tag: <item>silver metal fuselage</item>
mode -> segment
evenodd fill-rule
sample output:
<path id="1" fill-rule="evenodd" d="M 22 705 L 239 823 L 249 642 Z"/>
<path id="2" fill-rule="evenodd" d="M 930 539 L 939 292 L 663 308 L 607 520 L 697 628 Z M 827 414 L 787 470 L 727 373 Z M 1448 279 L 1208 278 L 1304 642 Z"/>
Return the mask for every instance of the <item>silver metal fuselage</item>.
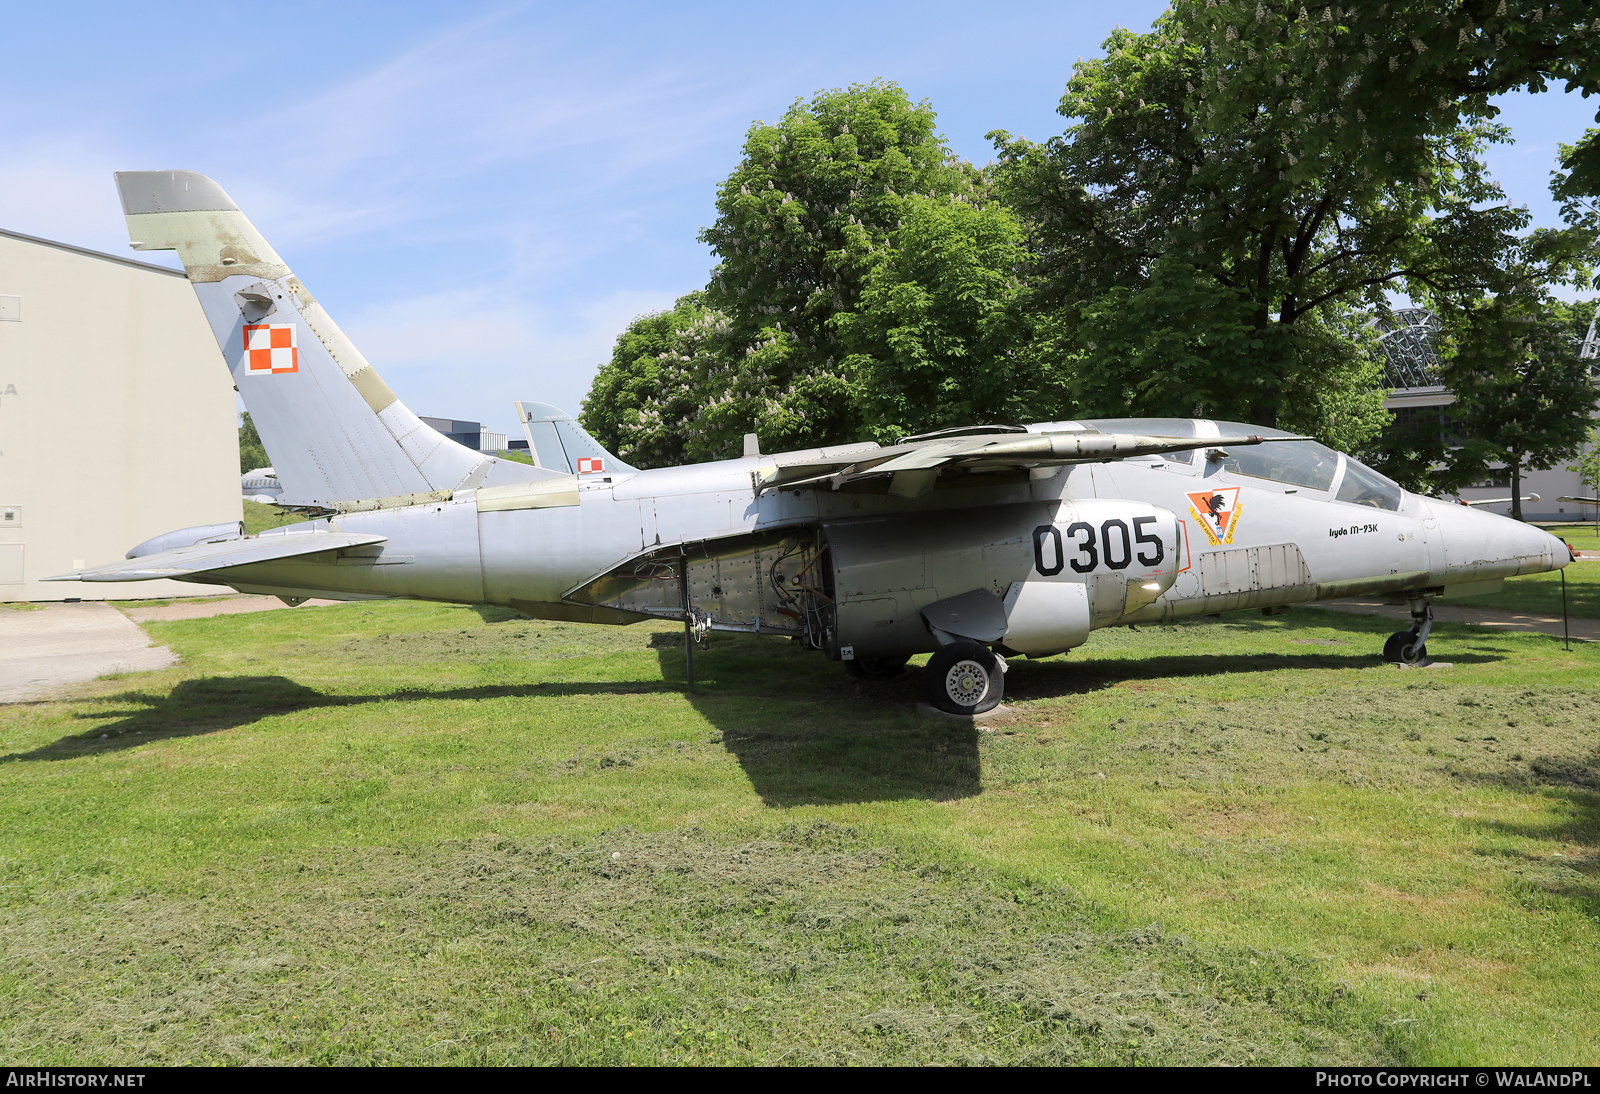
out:
<path id="1" fill-rule="evenodd" d="M 907 578 L 885 648 L 933 648 L 920 621 L 909 622 L 927 603 L 982 587 L 1001 592 L 1012 582 L 1041 581 L 1041 558 L 1027 531 L 1057 523 L 1064 508 L 1093 501 L 1129 503 L 1176 515 L 1180 532 L 1173 556 L 1152 569 L 1163 591 L 1097 614 L 1093 626 L 1173 619 L 1363 594 L 1435 595 L 1565 566 L 1569 552 L 1559 540 L 1538 528 L 1407 492 L 1394 510 L 1334 500 L 1348 462 L 1342 457 L 1327 489 L 1312 489 L 1230 472 L 1220 461 L 1197 455 L 1188 463 L 1158 457 L 1033 470 L 1002 479 L 977 474 L 912 500 L 875 490 L 795 489 L 757 493 L 752 474 L 773 465 L 768 456 L 581 479 L 578 505 L 481 512 L 470 489 L 445 502 L 343 515 L 330 522 L 335 530 L 388 536 L 381 547 L 253 565 L 211 575 L 250 591 L 394 597 L 508 605 L 538 616 L 620 623 L 643 617 L 573 604 L 572 591 L 639 556 L 675 547 L 684 552 L 758 533 L 800 529 L 880 529 L 890 565 L 923 572 L 919 543 L 941 540 L 956 560 L 920 582 Z M 1233 498 L 1228 526 L 1207 531 L 1193 495 L 1218 491 Z M 718 629 L 793 633 L 757 616 L 753 623 L 714 624 Z M 1077 554 L 1063 577 L 1093 583 L 1106 568 L 1102 559 L 1077 575 Z"/>

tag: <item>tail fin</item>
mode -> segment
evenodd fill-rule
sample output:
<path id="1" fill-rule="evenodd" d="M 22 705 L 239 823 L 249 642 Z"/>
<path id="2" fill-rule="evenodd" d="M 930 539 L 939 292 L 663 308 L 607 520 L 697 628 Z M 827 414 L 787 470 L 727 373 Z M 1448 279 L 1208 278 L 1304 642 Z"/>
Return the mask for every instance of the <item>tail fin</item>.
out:
<path id="1" fill-rule="evenodd" d="M 621 461 L 602 446 L 568 414 L 549 404 L 518 401 L 515 405 L 532 457 L 539 466 L 565 474 L 584 474 L 598 472 L 631 472 L 637 469 Z"/>
<path id="2" fill-rule="evenodd" d="M 282 485 L 280 504 L 332 507 L 341 503 L 379 499 L 394 505 L 465 488 L 529 480 L 549 473 L 475 452 L 436 433 L 405 406 L 217 184 L 204 176 L 187 171 L 117 172 L 116 179 L 134 249 L 177 251 Z"/>

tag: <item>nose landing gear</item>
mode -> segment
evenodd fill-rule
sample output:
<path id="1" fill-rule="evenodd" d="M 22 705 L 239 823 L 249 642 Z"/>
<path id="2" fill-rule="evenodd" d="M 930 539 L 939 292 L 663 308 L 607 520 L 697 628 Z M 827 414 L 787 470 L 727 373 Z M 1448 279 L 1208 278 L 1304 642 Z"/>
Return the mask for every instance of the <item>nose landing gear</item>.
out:
<path id="1" fill-rule="evenodd" d="M 1409 603 L 1414 626 L 1409 630 L 1395 633 L 1385 642 L 1383 654 L 1386 662 L 1411 666 L 1426 664 L 1428 660 L 1426 643 L 1433 621 L 1431 609 L 1426 600 L 1418 598 Z"/>

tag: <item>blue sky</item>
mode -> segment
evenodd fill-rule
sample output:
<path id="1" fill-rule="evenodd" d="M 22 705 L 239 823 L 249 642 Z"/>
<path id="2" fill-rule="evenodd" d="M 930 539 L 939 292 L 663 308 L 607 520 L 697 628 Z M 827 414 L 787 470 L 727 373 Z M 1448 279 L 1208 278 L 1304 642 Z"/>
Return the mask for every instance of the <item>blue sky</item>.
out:
<path id="1" fill-rule="evenodd" d="M 110 175 L 116 169 L 185 168 L 207 173 L 224 186 L 414 410 L 513 430 L 511 399 L 538 399 L 577 410 L 596 367 L 627 320 L 704 284 L 712 259 L 695 234 L 713 219 L 714 186 L 733 169 L 746 128 L 820 89 L 884 77 L 931 101 L 954 150 L 980 163 L 991 157 L 984 133 L 999 128 L 1041 139 L 1063 128 L 1054 108 L 1076 57 L 1093 55 L 1115 24 L 1146 27 L 1164 3 L 813 3 L 806 6 L 487 3 L 60 4 L 7 6 L 0 93 L 0 226 L 117 253 L 130 253 Z M 1558 145 L 1593 125 L 1595 103 L 1556 93 L 1512 97 L 1505 106 L 1518 143 L 1494 151 L 1490 163 L 1514 200 L 1529 205 L 1538 223 L 1558 223 L 1546 186 Z"/>

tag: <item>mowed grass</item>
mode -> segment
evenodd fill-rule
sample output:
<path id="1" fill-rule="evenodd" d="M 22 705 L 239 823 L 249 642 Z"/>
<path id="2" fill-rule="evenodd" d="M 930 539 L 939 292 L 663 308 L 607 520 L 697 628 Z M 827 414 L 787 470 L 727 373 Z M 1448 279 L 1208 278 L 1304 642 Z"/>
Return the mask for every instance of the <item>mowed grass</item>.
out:
<path id="1" fill-rule="evenodd" d="M 1600 532 L 1595 521 L 1588 521 L 1565 524 L 1549 524 L 1541 525 L 1545 530 L 1580 550 L 1591 551 L 1600 550 Z"/>
<path id="2" fill-rule="evenodd" d="M 1571 618 L 1600 618 L 1600 560 L 1581 559 L 1570 563 L 1563 570 L 1507 579 L 1502 592 L 1490 595 L 1443 598 L 1436 603 L 1445 606 L 1481 607 L 1499 610 L 1535 613 L 1559 618 L 1563 610 L 1562 601 L 1563 579 L 1565 583 L 1567 611 Z"/>
<path id="3" fill-rule="evenodd" d="M 179 668 L 86 685 L 80 698 L 0 707 L 0 1056 L 15 1063 L 1048 1062 L 1595 1063 L 1600 1054 L 1600 746 L 1599 646 L 1440 624 L 1429 646 L 1454 667 L 1403 671 L 1378 664 L 1386 622 L 1317 611 L 1102 632 L 1071 656 L 1011 665 L 1012 721 L 992 734 L 913 718 L 918 675 L 866 686 L 784 640 L 716 637 L 685 686 L 680 636 L 665 627 L 588 628 L 457 607 L 393 601 L 152 624 L 150 632 L 184 656 Z"/>

